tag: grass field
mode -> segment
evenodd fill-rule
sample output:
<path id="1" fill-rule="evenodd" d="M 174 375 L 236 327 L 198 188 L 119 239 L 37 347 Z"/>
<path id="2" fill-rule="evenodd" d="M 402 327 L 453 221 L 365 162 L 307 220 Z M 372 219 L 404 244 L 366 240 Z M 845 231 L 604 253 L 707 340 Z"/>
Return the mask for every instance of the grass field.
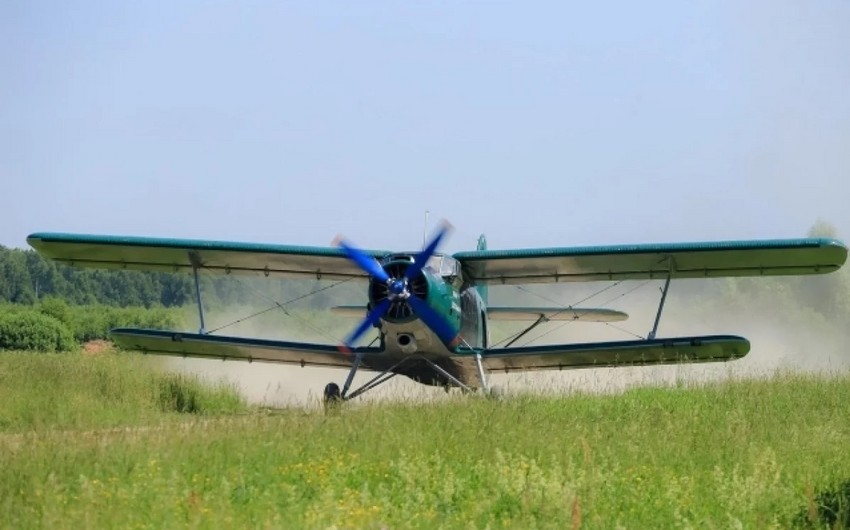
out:
<path id="1" fill-rule="evenodd" d="M 246 406 L 231 388 L 208 388 L 191 379 L 160 374 L 136 355 L 111 355 L 0 353 L 0 528 L 503 528 L 844 528 L 830 509 L 846 519 L 850 473 L 850 374 L 818 378 L 790 373 L 759 381 L 733 381 L 696 387 L 634 389 L 618 396 L 514 397 L 499 401 L 472 396 L 433 403 L 405 402 L 347 406 L 332 415 L 300 409 L 265 411 Z"/>

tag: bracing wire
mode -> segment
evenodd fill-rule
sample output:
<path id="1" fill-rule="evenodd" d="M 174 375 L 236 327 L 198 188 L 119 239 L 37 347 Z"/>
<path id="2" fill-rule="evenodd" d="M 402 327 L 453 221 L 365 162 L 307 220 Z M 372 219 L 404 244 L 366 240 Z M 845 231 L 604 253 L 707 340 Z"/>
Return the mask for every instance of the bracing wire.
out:
<path id="1" fill-rule="evenodd" d="M 624 280 L 619 280 L 595 292 L 576 302 L 565 307 L 560 302 L 530 290 L 520 285 L 514 286 L 518 289 L 564 308 L 547 316 L 550 318 L 565 312 L 573 311 L 575 306 L 595 297 L 622 283 Z M 497 346 L 515 338 L 526 330 L 521 330 L 495 343 L 493 347 Z M 567 321 L 562 324 L 538 337 L 539 338 L 570 323 L 571 321 Z M 526 345 L 536 339 L 525 342 Z"/>
<path id="2" fill-rule="evenodd" d="M 271 311 L 278 308 L 286 315 L 298 321 L 315 332 L 328 338 L 334 341 L 340 341 L 340 338 L 332 336 L 330 333 L 315 326 L 305 319 L 291 313 L 286 308 L 286 306 L 353 280 L 355 278 L 350 278 L 338 281 L 331 284 L 314 290 L 283 302 L 278 301 L 264 292 L 234 276 L 233 280 L 252 291 L 273 304 L 272 306 L 213 329 L 205 334 L 211 334 L 226 328 L 251 319 Z"/>
<path id="3" fill-rule="evenodd" d="M 597 291 L 553 314 L 551 316 L 570 311 L 576 306 L 598 296 L 607 291 L 621 284 L 625 280 L 620 280 L 605 287 Z M 607 300 L 599 306 L 603 308 L 609 304 L 628 295 L 650 283 L 653 280 L 646 280 L 632 288 Z M 523 343 L 524 347 L 552 333 L 561 329 L 574 321 L 566 321 L 534 337 L 530 338 Z M 645 337 L 621 327 L 607 322 L 602 322 L 607 326 L 629 335 L 643 340 Z M 561 305 L 558 301 L 535 292 L 521 286 L 515 286 L 519 289 L 549 302 Z M 516 337 L 521 334 L 523 329 L 497 342 L 494 346 L 504 343 Z"/>

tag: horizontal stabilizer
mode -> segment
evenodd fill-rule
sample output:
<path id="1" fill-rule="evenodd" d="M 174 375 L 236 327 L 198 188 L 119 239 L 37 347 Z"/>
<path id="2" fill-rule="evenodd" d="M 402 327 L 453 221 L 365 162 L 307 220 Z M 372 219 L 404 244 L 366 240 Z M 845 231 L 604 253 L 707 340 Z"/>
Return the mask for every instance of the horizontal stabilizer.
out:
<path id="1" fill-rule="evenodd" d="M 305 366 L 334 367 L 351 368 L 354 359 L 353 355 L 340 352 L 336 346 L 328 345 L 248 338 L 210 335 L 143 329 L 120 328 L 110 331 L 111 338 L 122 348 L 158 355 L 209 358 L 225 360 L 259 361 L 284 363 Z M 359 348 L 355 350 L 363 353 L 363 367 L 369 369 L 369 355 L 381 353 L 381 348 Z"/>
<path id="2" fill-rule="evenodd" d="M 487 309 L 488 320 L 509 321 L 532 321 L 542 317 L 549 321 L 613 322 L 626 320 L 629 316 L 623 312 L 607 309 L 581 308 L 529 307 L 491 307 Z M 361 318 L 367 313 L 367 306 L 347 305 L 334 307 L 330 310 L 335 314 L 346 317 Z"/>
<path id="3" fill-rule="evenodd" d="M 625 312 L 608 309 L 586 308 L 525 307 L 488 307 L 487 313 L 490 320 L 505 321 L 529 321 L 544 317 L 548 321 L 572 321 L 595 322 L 614 322 L 627 320 L 628 316 Z"/>
<path id="4" fill-rule="evenodd" d="M 509 372 L 515 371 L 607 367 L 630 365 L 643 365 L 724 361 L 741 358 L 749 352 L 750 344 L 744 337 L 720 335 L 718 336 L 686 337 L 662 339 L 522 347 L 490 350 L 482 353 L 485 367 L 490 370 Z M 472 350 L 458 350 L 459 355 L 473 354 Z"/>
<path id="5" fill-rule="evenodd" d="M 337 315 L 346 317 L 357 318 L 361 318 L 365 317 L 368 312 L 368 308 L 364 305 L 347 305 L 343 306 L 336 306 L 331 308 L 331 312 Z"/>

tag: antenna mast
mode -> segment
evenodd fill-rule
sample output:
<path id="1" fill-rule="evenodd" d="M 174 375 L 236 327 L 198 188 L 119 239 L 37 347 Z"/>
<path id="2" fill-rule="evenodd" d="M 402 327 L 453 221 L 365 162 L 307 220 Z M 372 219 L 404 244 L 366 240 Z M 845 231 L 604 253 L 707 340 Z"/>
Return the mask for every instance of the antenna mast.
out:
<path id="1" fill-rule="evenodd" d="M 424 249 L 426 247 L 427 243 L 427 239 L 428 219 L 430 211 L 426 210 L 425 213 L 424 225 L 423 234 L 423 243 L 422 248 Z"/>

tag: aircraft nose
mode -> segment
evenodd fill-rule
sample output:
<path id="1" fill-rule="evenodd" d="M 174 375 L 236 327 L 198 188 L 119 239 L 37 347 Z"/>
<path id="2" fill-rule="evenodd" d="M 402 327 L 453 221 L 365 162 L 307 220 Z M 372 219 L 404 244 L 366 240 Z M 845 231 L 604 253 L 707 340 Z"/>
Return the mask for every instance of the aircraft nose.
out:
<path id="1" fill-rule="evenodd" d="M 389 287 L 389 292 L 393 295 L 397 296 L 402 295 L 405 291 L 405 284 L 404 280 L 400 279 L 395 279 L 390 282 Z"/>

